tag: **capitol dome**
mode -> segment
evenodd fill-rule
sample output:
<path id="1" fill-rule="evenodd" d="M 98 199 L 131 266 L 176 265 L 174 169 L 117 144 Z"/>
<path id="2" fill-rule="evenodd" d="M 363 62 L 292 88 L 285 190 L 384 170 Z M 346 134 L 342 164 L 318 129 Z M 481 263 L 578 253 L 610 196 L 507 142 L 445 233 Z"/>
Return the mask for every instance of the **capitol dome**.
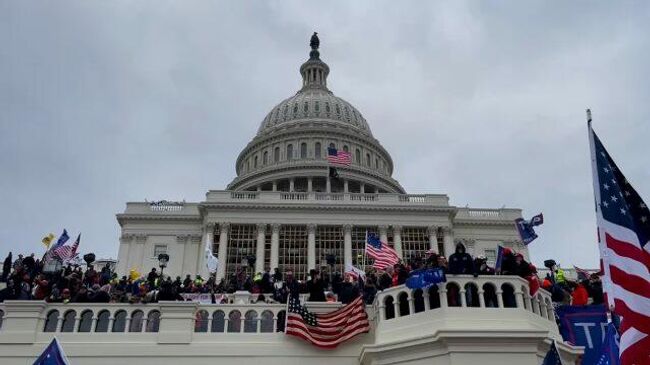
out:
<path id="1" fill-rule="evenodd" d="M 302 87 L 297 93 L 274 106 L 263 120 L 256 135 L 240 154 L 236 163 L 237 176 L 228 186 L 228 190 L 348 193 L 404 193 L 404 189 L 391 176 L 393 172 L 393 163 L 389 154 L 373 136 L 365 118 L 353 105 L 332 93 L 328 88 L 327 80 L 330 70 L 328 65 L 320 59 L 319 38 L 315 33 L 310 42 L 311 50 L 309 59 L 301 65 Z M 351 164 L 344 166 L 337 166 L 334 174 L 326 157 L 330 146 L 351 154 Z"/>

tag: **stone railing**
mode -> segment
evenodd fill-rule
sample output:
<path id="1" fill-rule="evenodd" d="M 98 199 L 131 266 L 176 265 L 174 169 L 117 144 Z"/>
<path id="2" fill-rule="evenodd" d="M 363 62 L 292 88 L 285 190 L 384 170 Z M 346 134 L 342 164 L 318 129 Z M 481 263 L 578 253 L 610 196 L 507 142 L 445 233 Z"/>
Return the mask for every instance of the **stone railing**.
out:
<path id="1" fill-rule="evenodd" d="M 514 220 L 521 217 L 521 210 L 508 208 L 494 209 L 466 208 L 459 208 L 455 217 L 456 221 L 470 220 L 473 221 L 479 220 L 496 221 L 510 221 L 514 226 Z"/>
<path id="2" fill-rule="evenodd" d="M 228 203 L 246 201 L 255 201 L 261 203 L 287 203 L 332 202 L 332 204 L 369 204 L 406 206 L 411 205 L 426 206 L 449 207 L 447 195 L 423 194 L 417 194 L 413 195 L 407 194 L 379 193 L 335 193 L 313 192 L 251 191 L 214 191 L 208 191 L 206 203 Z"/>
<path id="3" fill-rule="evenodd" d="M 465 311 L 475 308 L 490 308 L 510 310 L 528 311 L 556 325 L 550 293 L 540 289 L 533 298 L 529 294 L 529 287 L 527 281 L 517 276 L 483 276 L 475 277 L 467 275 L 447 275 L 447 282 L 432 286 L 428 288 L 412 290 L 404 286 L 393 287 L 378 293 L 373 304 L 379 320 L 386 321 L 413 314 L 442 308 L 447 309 L 454 308 Z"/>

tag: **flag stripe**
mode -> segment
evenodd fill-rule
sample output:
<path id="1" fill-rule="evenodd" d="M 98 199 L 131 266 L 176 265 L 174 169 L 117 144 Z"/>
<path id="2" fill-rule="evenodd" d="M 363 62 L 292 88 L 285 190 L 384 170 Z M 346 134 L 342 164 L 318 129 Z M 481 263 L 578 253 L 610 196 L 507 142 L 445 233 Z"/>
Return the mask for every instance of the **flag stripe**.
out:
<path id="1" fill-rule="evenodd" d="M 627 241 L 619 240 L 606 233 L 605 236 L 608 248 L 610 249 L 619 256 L 626 257 L 638 262 L 640 262 L 646 266 L 646 273 L 650 272 L 647 268 L 650 268 L 650 255 L 644 250 L 640 248 L 633 244 L 628 243 Z"/>
<path id="2" fill-rule="evenodd" d="M 615 266 L 610 265 L 610 273 L 613 284 L 618 285 L 628 291 L 637 295 L 650 299 L 650 282 L 649 282 L 638 276 L 633 274 L 629 274 Z"/>

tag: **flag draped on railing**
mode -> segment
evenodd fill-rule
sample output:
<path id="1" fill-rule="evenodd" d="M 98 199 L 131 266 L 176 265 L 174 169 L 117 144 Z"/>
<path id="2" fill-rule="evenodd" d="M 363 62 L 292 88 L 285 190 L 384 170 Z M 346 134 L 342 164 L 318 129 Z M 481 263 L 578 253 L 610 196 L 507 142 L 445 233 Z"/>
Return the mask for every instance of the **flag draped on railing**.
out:
<path id="1" fill-rule="evenodd" d="M 591 127 L 591 120 L 589 116 L 589 131 L 599 246 L 604 273 L 603 284 L 609 304 L 614 306 L 614 312 L 622 318 L 620 330 L 620 356 L 622 365 L 641 364 L 650 364 L 650 243 L 650 210 L 617 166 Z"/>
<path id="2" fill-rule="evenodd" d="M 298 298 L 291 295 L 288 302 L 288 313 L 285 334 L 301 338 L 320 348 L 334 348 L 341 343 L 354 337 L 359 334 L 369 332 L 370 326 L 364 303 L 362 297 L 359 297 L 350 303 L 335 311 L 323 314 L 315 314 L 308 311 L 305 307 L 301 305 Z"/>

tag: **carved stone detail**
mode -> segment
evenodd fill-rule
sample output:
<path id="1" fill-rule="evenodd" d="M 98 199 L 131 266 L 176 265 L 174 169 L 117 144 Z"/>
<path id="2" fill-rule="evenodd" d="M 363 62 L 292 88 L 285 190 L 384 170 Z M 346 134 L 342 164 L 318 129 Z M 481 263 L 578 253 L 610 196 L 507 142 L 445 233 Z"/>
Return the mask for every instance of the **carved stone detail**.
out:
<path id="1" fill-rule="evenodd" d="M 345 234 L 350 234 L 352 230 L 352 227 L 354 227 L 350 224 L 345 224 L 344 226 L 343 224 L 343 229 Z"/>
<path id="2" fill-rule="evenodd" d="M 256 226 L 258 234 L 259 232 L 263 232 L 266 233 L 267 225 L 266 223 L 257 223 Z"/>
<path id="3" fill-rule="evenodd" d="M 312 223 L 307 225 L 307 229 L 309 234 L 315 234 L 315 233 L 317 226 L 317 225 Z"/>
<path id="4" fill-rule="evenodd" d="M 281 226 L 281 224 L 275 223 L 273 224 L 272 225 L 272 232 L 275 233 L 279 233 Z"/>

